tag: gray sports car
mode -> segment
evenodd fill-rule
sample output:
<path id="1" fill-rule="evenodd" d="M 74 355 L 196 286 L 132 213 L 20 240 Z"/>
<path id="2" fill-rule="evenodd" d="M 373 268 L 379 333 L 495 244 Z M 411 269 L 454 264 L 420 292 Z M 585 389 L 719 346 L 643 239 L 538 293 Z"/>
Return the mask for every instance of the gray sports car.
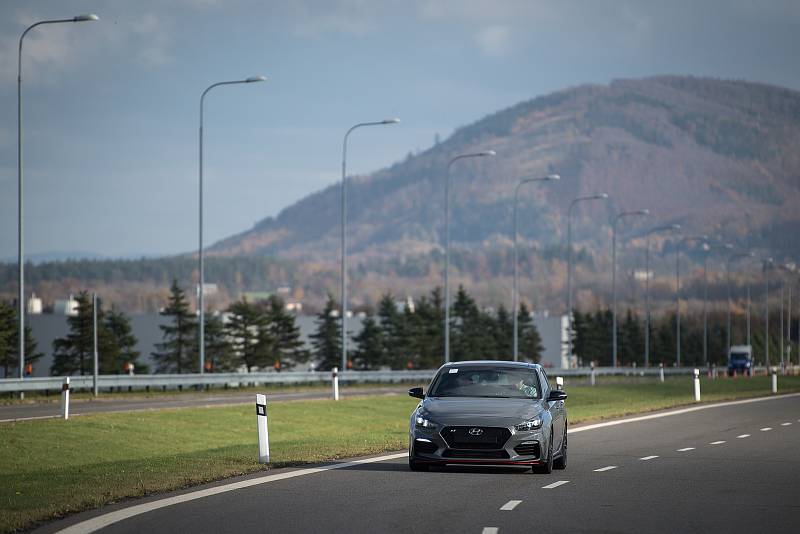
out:
<path id="1" fill-rule="evenodd" d="M 421 388 L 410 388 L 409 395 L 422 400 L 411 415 L 409 434 L 409 466 L 414 471 L 426 470 L 432 464 L 456 464 L 530 466 L 534 472 L 549 473 L 554 469 L 565 469 L 567 462 L 567 416 L 564 404 L 567 394 L 550 386 L 545 370 L 537 364 L 502 361 L 466 361 L 446 364 L 439 369 L 426 394 Z"/>

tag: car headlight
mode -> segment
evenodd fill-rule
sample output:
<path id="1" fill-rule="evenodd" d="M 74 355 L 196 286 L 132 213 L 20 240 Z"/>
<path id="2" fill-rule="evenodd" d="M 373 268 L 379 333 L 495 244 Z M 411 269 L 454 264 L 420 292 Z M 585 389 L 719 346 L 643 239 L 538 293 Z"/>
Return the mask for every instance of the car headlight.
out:
<path id="1" fill-rule="evenodd" d="M 415 427 L 420 429 L 433 430 L 437 428 L 437 425 L 431 421 L 419 415 L 417 415 L 415 419 Z"/>
<path id="2" fill-rule="evenodd" d="M 515 425 L 515 430 L 520 431 L 528 431 L 537 429 L 541 428 L 542 424 L 541 418 L 535 418 L 535 419 L 528 421 Z"/>

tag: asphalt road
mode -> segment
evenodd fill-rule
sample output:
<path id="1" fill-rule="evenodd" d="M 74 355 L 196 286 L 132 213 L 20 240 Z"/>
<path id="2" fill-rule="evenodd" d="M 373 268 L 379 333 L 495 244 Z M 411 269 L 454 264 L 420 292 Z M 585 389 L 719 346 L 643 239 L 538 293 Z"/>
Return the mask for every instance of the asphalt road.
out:
<path id="1" fill-rule="evenodd" d="M 127 399 L 74 400 L 70 401 L 70 416 L 95 413 L 104 413 L 171 408 L 182 408 L 247 404 L 254 404 L 256 390 L 245 393 L 220 393 L 199 394 L 185 393 L 164 397 L 143 397 Z M 6 405 L 0 406 L 0 423 L 21 420 L 60 417 L 60 402 L 44 402 L 40 403 Z M 269 393 L 269 401 L 324 399 L 331 398 L 332 392 L 328 387 L 314 390 L 290 393 Z M 342 397 L 353 396 L 394 394 L 407 392 L 409 385 L 388 387 L 348 388 L 344 387 L 339 390 Z"/>
<path id="2" fill-rule="evenodd" d="M 470 533 L 557 532 L 794 532 L 800 531 L 800 395 L 700 410 L 570 433 L 569 468 L 549 475 L 537 475 L 514 468 L 439 468 L 426 473 L 409 472 L 405 457 L 321 471 L 266 482 L 153 510 L 107 525 L 103 533 L 174 532 L 341 532 L 353 533 L 402 532 Z M 159 501 L 161 496 L 84 513 L 43 528 L 48 533 L 136 504 Z M 291 475 L 303 470 L 274 470 L 271 475 Z M 261 474 L 236 480 L 252 484 Z M 168 495 L 190 496 L 193 489 Z"/>

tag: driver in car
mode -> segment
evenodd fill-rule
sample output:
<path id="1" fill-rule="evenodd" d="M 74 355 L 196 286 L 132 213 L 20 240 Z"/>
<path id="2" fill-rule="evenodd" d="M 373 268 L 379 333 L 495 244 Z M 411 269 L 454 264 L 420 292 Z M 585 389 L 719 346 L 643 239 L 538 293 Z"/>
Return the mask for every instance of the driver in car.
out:
<path id="1" fill-rule="evenodd" d="M 531 398 L 537 398 L 537 391 L 535 386 L 530 379 L 521 379 L 516 385 L 519 390 L 521 391 L 527 396 Z"/>

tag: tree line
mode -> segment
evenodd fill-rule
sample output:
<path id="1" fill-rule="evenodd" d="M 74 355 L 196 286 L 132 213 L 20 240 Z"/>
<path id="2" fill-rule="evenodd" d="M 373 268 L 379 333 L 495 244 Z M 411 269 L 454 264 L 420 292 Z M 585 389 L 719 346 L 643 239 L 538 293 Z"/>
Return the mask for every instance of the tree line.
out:
<path id="1" fill-rule="evenodd" d="M 586 365 L 592 362 L 599 366 L 612 366 L 613 348 L 613 315 L 610 309 L 599 309 L 592 312 L 573 311 L 573 352 Z M 644 365 L 646 321 L 630 309 L 618 316 L 618 365 Z M 667 366 L 675 364 L 676 359 L 677 333 L 675 312 L 659 317 L 651 316 L 650 333 L 650 365 L 662 363 Z M 681 315 L 681 364 L 688 366 L 703 365 L 703 315 L 699 313 Z M 715 311 L 708 314 L 707 354 L 709 363 L 723 366 L 727 365 L 727 317 L 725 312 Z M 754 358 L 758 364 L 763 364 L 765 360 L 763 318 L 753 316 L 751 324 L 753 328 L 751 339 Z M 780 324 L 773 324 L 770 329 L 770 365 L 780 363 Z M 733 318 L 732 345 L 744 344 L 743 317 L 737 314 Z M 797 339 L 798 321 L 793 319 L 791 326 L 792 339 Z"/>
<path id="2" fill-rule="evenodd" d="M 443 363 L 444 349 L 444 304 L 441 290 L 437 288 L 411 305 L 407 303 L 400 309 L 391 293 L 383 294 L 375 312 L 369 311 L 363 321 L 361 332 L 352 337 L 354 347 L 349 352 L 348 368 L 366 370 L 387 367 L 394 369 L 426 369 L 437 368 Z M 510 360 L 513 356 L 513 315 L 502 305 L 494 313 L 480 309 L 462 285 L 456 293 L 451 309 L 451 360 L 497 359 Z M 341 366 L 341 323 L 336 300 L 330 294 L 325 307 L 316 317 L 317 330 L 311 337 L 318 370 L 327 370 Z M 526 307 L 522 305 L 518 313 L 520 360 L 538 362 L 543 350 L 540 336 Z"/>

